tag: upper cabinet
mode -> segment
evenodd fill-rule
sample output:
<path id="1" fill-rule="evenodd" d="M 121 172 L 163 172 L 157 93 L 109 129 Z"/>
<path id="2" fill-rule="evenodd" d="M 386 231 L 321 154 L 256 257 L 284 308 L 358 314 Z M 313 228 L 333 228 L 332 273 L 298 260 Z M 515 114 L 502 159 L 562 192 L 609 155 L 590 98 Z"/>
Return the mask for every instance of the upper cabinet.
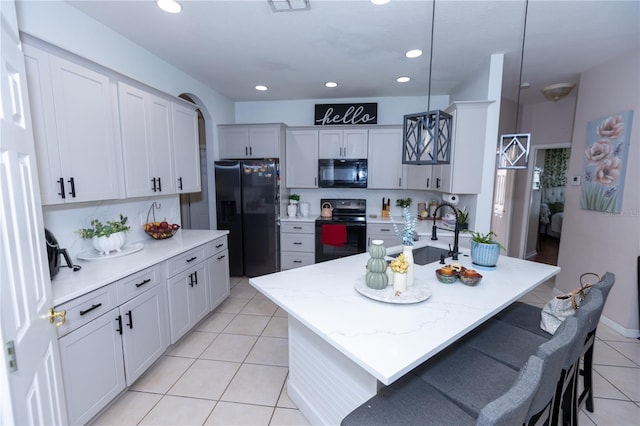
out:
<path id="1" fill-rule="evenodd" d="M 42 200 L 45 205 L 123 198 L 121 154 L 118 128 L 117 97 L 115 86 L 110 82 L 109 77 L 96 71 L 58 57 L 32 46 L 24 45 L 24 50 L 30 101 L 32 107 L 33 127 Z"/>
<path id="2" fill-rule="evenodd" d="M 484 149 L 485 144 L 483 142 L 485 137 L 487 108 L 493 101 L 465 101 L 463 102 L 455 102 L 445 110 L 453 116 L 452 130 L 453 134 L 453 141 L 450 164 L 433 166 L 432 179 L 434 185 L 433 189 L 441 192 L 461 194 L 474 194 L 480 192 L 482 180 Z"/>
<path id="3" fill-rule="evenodd" d="M 318 188 L 318 130 L 310 128 L 301 128 L 291 129 L 286 130 L 286 187 L 291 188 Z"/>
<path id="4" fill-rule="evenodd" d="M 224 159 L 278 158 L 284 156 L 285 124 L 250 124 L 246 125 L 218 125 L 219 143 L 219 158 Z"/>
<path id="5" fill-rule="evenodd" d="M 370 189 L 407 189 L 406 179 L 402 162 L 402 153 L 403 133 L 402 126 L 380 126 L 375 128 L 370 128 L 368 132 L 368 180 L 367 187 Z"/>
<path id="6" fill-rule="evenodd" d="M 201 191 L 200 153 L 198 123 L 198 113 L 195 106 L 192 106 L 185 102 L 174 101 L 172 104 L 173 126 L 174 159 L 176 186 L 176 193 L 192 193 Z"/>
<path id="7" fill-rule="evenodd" d="M 319 129 L 319 158 L 324 159 L 339 159 L 343 158 L 356 159 L 362 159 L 367 158 L 368 144 L 368 129 L 356 128 L 342 129 L 338 126 L 334 126 L 329 129 Z"/>

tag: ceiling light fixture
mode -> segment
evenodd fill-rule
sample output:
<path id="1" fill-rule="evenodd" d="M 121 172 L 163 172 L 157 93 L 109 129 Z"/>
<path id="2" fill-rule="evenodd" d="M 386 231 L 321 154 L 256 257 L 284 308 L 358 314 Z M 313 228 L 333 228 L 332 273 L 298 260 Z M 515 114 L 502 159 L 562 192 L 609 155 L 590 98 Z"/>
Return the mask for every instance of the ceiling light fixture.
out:
<path id="1" fill-rule="evenodd" d="M 528 166 L 528 160 L 530 149 L 531 137 L 531 133 L 517 133 L 520 107 L 520 93 L 523 88 L 522 78 L 527 19 L 528 8 L 528 0 L 525 0 L 525 6 L 520 65 L 519 79 L 514 134 L 504 134 L 500 136 L 499 155 L 497 169 L 526 169 Z"/>
<path id="2" fill-rule="evenodd" d="M 386 4 L 390 2 L 390 0 L 371 0 L 371 4 L 372 3 L 376 5 L 382 5 Z"/>
<path id="3" fill-rule="evenodd" d="M 331 81 L 325 83 L 325 86 L 329 88 L 334 88 L 338 86 L 338 83 Z"/>
<path id="4" fill-rule="evenodd" d="M 401 76 L 396 79 L 396 81 L 400 83 L 404 83 L 410 81 L 410 77 L 405 76 Z"/>
<path id="5" fill-rule="evenodd" d="M 434 48 L 435 0 L 433 0 L 431 30 L 429 69 L 428 98 L 427 112 L 405 115 L 403 122 L 403 145 L 402 164 L 424 165 L 448 164 L 450 160 L 452 131 L 452 115 L 439 110 L 430 111 L 433 53 Z"/>
<path id="6" fill-rule="evenodd" d="M 422 50 L 418 49 L 414 49 L 406 52 L 405 55 L 408 58 L 416 58 L 422 55 Z"/>
<path id="7" fill-rule="evenodd" d="M 182 6 L 177 1 L 173 0 L 157 0 L 156 5 L 161 9 L 166 12 L 171 13 L 177 13 L 181 12 L 182 8 Z"/>
<path id="8" fill-rule="evenodd" d="M 255 88 L 256 90 L 261 91 L 267 91 L 268 89 L 268 87 L 264 85 L 256 85 Z"/>
<path id="9" fill-rule="evenodd" d="M 541 91 L 546 99 L 550 100 L 555 102 L 562 98 L 566 97 L 573 89 L 576 85 L 572 83 L 559 83 L 550 85 L 544 87 Z"/>

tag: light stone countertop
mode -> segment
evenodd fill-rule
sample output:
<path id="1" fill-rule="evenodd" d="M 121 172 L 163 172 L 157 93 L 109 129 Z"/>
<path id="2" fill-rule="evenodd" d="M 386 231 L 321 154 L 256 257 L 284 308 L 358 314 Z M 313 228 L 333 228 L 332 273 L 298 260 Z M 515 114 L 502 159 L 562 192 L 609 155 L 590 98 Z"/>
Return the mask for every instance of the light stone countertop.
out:
<path id="1" fill-rule="evenodd" d="M 362 296 L 354 288 L 356 280 L 362 279 L 369 255 L 365 253 L 250 279 L 250 284 L 304 325 L 384 384 L 390 384 L 446 347 L 540 284 L 558 273 L 560 268 L 501 255 L 496 269 L 487 271 L 473 265 L 465 249 L 458 263 L 468 268 L 477 269 L 483 276 L 482 282 L 472 288 L 458 281 L 453 284 L 443 284 L 436 280 L 434 271 L 439 267 L 439 262 L 415 267 L 415 281 L 428 285 L 432 293 L 430 298 L 420 303 L 403 305 L 380 302 Z M 428 241 L 418 241 L 415 246 L 436 245 Z M 397 246 L 387 251 L 392 254 L 400 251 L 401 247 Z"/>
<path id="2" fill-rule="evenodd" d="M 75 273 L 68 267 L 61 267 L 59 273 L 52 279 L 53 303 L 56 306 L 83 295 L 134 273 L 180 254 L 191 249 L 207 243 L 228 234 L 228 230 L 180 230 L 174 237 L 164 240 L 156 240 L 149 238 L 142 242 L 144 246 L 142 250 L 125 256 L 108 259 L 92 261 L 73 259 L 74 263 L 79 265 L 83 268 Z M 65 260 L 61 258 L 61 266 Z"/>

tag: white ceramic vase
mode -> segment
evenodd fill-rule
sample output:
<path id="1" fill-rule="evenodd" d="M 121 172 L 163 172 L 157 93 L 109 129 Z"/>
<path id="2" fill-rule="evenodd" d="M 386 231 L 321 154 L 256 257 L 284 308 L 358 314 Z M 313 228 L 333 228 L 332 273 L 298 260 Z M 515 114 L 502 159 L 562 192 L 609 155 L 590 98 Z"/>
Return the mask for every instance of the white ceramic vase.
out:
<path id="1" fill-rule="evenodd" d="M 405 292 L 407 289 L 407 283 L 408 273 L 406 273 L 394 272 L 393 283 L 393 289 L 394 291 Z"/>
<path id="2" fill-rule="evenodd" d="M 413 250 L 413 246 L 403 245 L 403 252 L 405 260 L 408 264 L 408 269 L 406 275 L 406 283 L 408 287 L 414 284 L 414 265 Z"/>
<path id="3" fill-rule="evenodd" d="M 109 235 L 111 236 L 93 237 L 92 242 L 95 249 L 101 254 L 106 255 L 113 251 L 119 252 L 126 242 L 126 231 L 122 231 Z"/>
<path id="4" fill-rule="evenodd" d="M 297 213 L 297 204 L 289 204 L 287 207 L 287 213 L 289 217 L 295 217 Z"/>

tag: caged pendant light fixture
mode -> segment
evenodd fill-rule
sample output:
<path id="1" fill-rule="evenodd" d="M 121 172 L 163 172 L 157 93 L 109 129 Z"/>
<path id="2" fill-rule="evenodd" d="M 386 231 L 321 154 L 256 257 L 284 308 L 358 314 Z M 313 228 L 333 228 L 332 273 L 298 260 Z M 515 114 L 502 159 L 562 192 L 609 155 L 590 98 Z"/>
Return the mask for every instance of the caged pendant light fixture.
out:
<path id="1" fill-rule="evenodd" d="M 522 79 L 524 52 L 527 20 L 528 8 L 528 0 L 526 0 L 525 5 L 524 20 L 522 42 L 517 102 L 514 134 L 504 134 L 500 136 L 500 143 L 498 163 L 498 169 L 526 169 L 528 166 L 528 160 L 530 149 L 531 133 L 517 133 L 520 107 L 520 95 L 522 88 Z"/>
<path id="2" fill-rule="evenodd" d="M 405 115 L 403 122 L 403 147 L 402 164 L 424 165 L 445 164 L 450 163 L 452 130 L 452 115 L 440 110 L 430 111 L 433 54 L 435 13 L 435 0 L 433 0 L 431 29 L 428 94 L 427 112 Z"/>

